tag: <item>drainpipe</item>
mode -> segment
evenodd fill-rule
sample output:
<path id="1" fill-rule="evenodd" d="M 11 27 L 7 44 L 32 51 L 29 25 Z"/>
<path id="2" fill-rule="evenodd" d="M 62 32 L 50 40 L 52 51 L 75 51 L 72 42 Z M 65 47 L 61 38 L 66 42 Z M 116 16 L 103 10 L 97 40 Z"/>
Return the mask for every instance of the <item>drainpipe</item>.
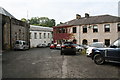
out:
<path id="1" fill-rule="evenodd" d="M 1 54 L 3 43 L 3 24 L 2 15 L 0 15 L 0 43 L 1 41 L 0 46 L 0 52 Z"/>
<path id="2" fill-rule="evenodd" d="M 80 43 L 80 24 L 79 26 L 79 45 Z"/>
<path id="3" fill-rule="evenodd" d="M 12 29 L 11 25 L 12 26 L 11 20 L 12 18 L 10 16 L 10 49 L 12 49 L 12 32 L 11 27 Z"/>

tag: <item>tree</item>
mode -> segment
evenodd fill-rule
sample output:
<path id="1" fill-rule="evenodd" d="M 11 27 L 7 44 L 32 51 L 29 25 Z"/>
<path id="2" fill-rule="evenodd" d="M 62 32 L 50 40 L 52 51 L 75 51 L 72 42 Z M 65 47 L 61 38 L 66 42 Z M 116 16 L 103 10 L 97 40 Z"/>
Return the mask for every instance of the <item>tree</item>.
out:
<path id="1" fill-rule="evenodd" d="M 26 22 L 28 21 L 24 18 L 22 18 L 21 21 Z"/>
<path id="2" fill-rule="evenodd" d="M 50 19 L 47 17 L 33 17 L 29 20 L 29 24 L 34 25 L 40 26 L 51 27 L 55 26 L 55 24 L 56 24 L 54 19 Z M 24 20 L 24 19 L 23 18 L 23 20 Z"/>

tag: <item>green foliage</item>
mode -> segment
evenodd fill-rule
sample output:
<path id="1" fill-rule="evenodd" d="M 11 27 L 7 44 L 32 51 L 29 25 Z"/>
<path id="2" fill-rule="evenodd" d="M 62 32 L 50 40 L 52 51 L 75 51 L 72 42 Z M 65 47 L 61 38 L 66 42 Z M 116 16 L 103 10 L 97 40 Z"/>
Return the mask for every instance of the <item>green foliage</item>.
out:
<path id="1" fill-rule="evenodd" d="M 60 23 L 56 25 L 59 26 L 64 23 L 60 22 Z"/>
<path id="2" fill-rule="evenodd" d="M 24 18 L 22 18 L 21 21 L 26 22 L 28 21 Z"/>
<path id="3" fill-rule="evenodd" d="M 82 54 L 86 54 L 86 49 L 83 49 L 81 53 Z"/>
<path id="4" fill-rule="evenodd" d="M 56 25 L 54 24 L 56 24 L 54 19 L 50 19 L 47 17 L 33 17 L 28 21 L 30 25 L 34 25 L 48 27 L 52 27 Z"/>

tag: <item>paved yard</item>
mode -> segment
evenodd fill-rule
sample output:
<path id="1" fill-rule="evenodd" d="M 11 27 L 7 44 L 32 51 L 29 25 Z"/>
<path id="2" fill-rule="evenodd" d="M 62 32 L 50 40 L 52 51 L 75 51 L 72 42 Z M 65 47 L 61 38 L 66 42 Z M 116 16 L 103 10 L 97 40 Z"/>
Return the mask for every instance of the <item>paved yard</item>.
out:
<path id="1" fill-rule="evenodd" d="M 90 59 L 92 58 L 86 57 L 86 55 L 79 54 L 75 55 L 65 55 L 61 56 L 60 54 L 60 50 L 51 49 L 47 48 L 35 48 L 25 51 L 11 51 L 3 52 L 2 59 L 3 57 L 3 64 L 2 62 L 3 68 L 2 67 L 3 78 L 117 78 L 119 77 L 120 79 L 120 74 L 119 72 L 120 68 L 120 64 L 112 63 L 106 63 L 102 65 L 97 65 Z"/>

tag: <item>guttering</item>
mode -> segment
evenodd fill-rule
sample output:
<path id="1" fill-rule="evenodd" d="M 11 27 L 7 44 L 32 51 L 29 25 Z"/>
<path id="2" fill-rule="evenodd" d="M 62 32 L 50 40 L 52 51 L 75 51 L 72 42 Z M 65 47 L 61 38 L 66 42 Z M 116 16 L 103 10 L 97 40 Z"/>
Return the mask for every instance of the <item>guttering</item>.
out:
<path id="1" fill-rule="evenodd" d="M 60 28 L 71 27 L 75 25 L 66 25 L 64 26 L 53 26 L 54 30 L 56 28 Z"/>

